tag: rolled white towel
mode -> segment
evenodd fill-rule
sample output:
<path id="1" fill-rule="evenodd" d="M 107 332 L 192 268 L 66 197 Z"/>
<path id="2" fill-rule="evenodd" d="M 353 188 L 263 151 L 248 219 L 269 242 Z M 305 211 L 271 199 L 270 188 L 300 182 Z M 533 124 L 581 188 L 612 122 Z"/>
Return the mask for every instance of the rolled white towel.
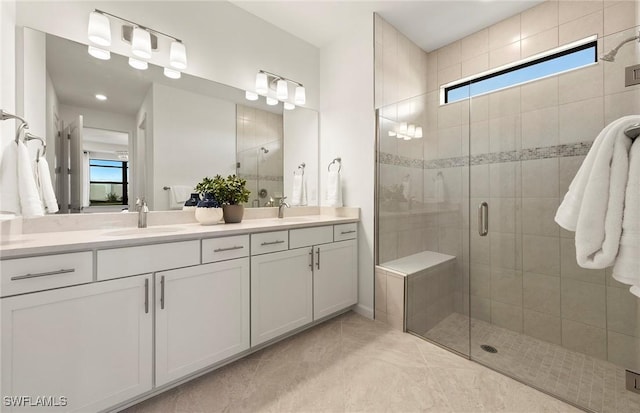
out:
<path id="1" fill-rule="evenodd" d="M 44 216 L 44 212 L 32 168 L 29 154 L 26 145 L 20 141 L 18 145 L 18 190 L 20 198 L 20 204 L 22 215 L 28 217 Z"/>
<path id="2" fill-rule="evenodd" d="M 622 233 L 618 253 L 613 270 L 612 276 L 621 283 L 632 285 L 631 292 L 640 297 L 640 142 L 637 138 L 630 149 L 629 162 L 629 178 L 627 184 L 625 195 L 622 228 Z"/>
<path id="3" fill-rule="evenodd" d="M 343 207 L 342 196 L 341 179 L 339 171 L 329 171 L 328 175 L 327 188 L 327 206 L 336 207 Z"/>
<path id="4" fill-rule="evenodd" d="M 189 199 L 191 192 L 193 188 L 189 186 L 177 185 L 173 185 L 170 187 L 169 202 L 170 209 L 182 209 L 187 199 Z"/>
<path id="5" fill-rule="evenodd" d="M 640 116 L 627 116 L 613 122 L 603 129 L 594 142 L 590 151 L 577 174 L 556 214 L 556 222 L 566 229 L 575 231 L 576 258 L 578 265 L 584 268 L 601 269 L 612 265 L 618 252 L 622 227 L 622 215 L 628 176 L 630 139 L 624 134 L 624 129 L 631 124 L 640 120 Z"/>
<path id="6" fill-rule="evenodd" d="M 40 157 L 35 163 L 36 181 L 41 199 L 46 213 L 53 214 L 59 210 L 57 201 L 53 187 L 50 174 L 48 163 L 44 157 Z"/>
<path id="7" fill-rule="evenodd" d="M 0 162 L 0 211 L 7 213 L 20 214 L 21 210 L 20 205 L 20 200 L 18 188 L 18 145 L 13 141 L 5 147 L 3 151 L 2 158 Z"/>

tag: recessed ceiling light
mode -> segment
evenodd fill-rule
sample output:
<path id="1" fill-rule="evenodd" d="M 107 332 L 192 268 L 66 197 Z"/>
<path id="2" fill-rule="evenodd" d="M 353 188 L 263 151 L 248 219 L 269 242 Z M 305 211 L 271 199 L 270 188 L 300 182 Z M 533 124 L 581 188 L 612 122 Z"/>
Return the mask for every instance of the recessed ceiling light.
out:
<path id="1" fill-rule="evenodd" d="M 96 94 L 95 97 L 98 100 L 103 101 L 107 100 L 107 96 L 106 96 L 102 94 Z"/>

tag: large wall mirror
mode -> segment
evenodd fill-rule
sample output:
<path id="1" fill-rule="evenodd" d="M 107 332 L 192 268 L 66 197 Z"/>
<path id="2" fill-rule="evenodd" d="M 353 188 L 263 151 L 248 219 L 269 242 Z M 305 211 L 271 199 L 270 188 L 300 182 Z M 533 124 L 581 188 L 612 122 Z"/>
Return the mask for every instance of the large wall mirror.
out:
<path id="1" fill-rule="evenodd" d="M 52 150 L 48 150 L 58 197 L 69 201 L 68 212 L 111 212 L 131 208 L 137 198 L 144 198 L 152 210 L 181 209 L 181 204 L 174 194 L 190 190 L 205 176 L 236 174 L 246 179 L 251 195 L 247 207 L 269 206 L 290 193 L 293 174 L 304 162 L 309 205 L 318 205 L 318 114 L 313 110 L 297 107 L 293 110 L 283 110 L 282 105 L 267 106 L 262 97 L 259 101 L 246 101 L 244 91 L 212 81 L 183 74 L 180 79 L 170 79 L 163 75 L 163 68 L 149 64 L 145 71 L 130 67 L 127 57 L 111 53 L 110 60 L 99 60 L 87 54 L 87 46 L 49 34 L 41 34 L 46 50 L 46 83 L 47 139 Z M 29 48 L 27 41 L 17 47 Z"/>

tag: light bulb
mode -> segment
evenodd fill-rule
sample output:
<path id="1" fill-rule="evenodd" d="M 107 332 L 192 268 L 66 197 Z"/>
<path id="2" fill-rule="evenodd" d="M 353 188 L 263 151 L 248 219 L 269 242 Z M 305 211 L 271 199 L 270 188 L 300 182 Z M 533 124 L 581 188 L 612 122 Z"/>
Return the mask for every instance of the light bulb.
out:
<path id="1" fill-rule="evenodd" d="M 421 126 L 417 126 L 415 129 L 415 138 L 423 138 L 423 130 Z"/>
<path id="2" fill-rule="evenodd" d="M 179 79 L 181 76 L 181 72 L 165 67 L 164 70 L 164 75 L 169 78 L 174 79 Z"/>
<path id="3" fill-rule="evenodd" d="M 258 72 L 256 76 L 256 82 L 255 89 L 258 94 L 265 95 L 268 93 L 268 82 L 266 73 L 260 72 Z"/>
<path id="4" fill-rule="evenodd" d="M 281 79 L 277 81 L 276 95 L 279 100 L 284 100 L 288 99 L 288 90 L 287 81 L 283 79 Z"/>
<path id="5" fill-rule="evenodd" d="M 109 60 L 110 58 L 110 52 L 107 50 L 101 49 L 94 46 L 89 45 L 88 48 L 88 53 L 92 56 L 98 59 L 103 60 Z"/>
<path id="6" fill-rule="evenodd" d="M 135 27 L 133 31 L 132 40 L 132 53 L 136 56 L 145 59 L 150 59 L 152 54 L 151 51 L 151 38 L 149 32 L 139 27 Z"/>
<path id="7" fill-rule="evenodd" d="M 269 97 L 267 97 L 266 100 L 267 105 L 273 106 L 278 104 L 279 101 L 277 99 Z"/>
<path id="8" fill-rule="evenodd" d="M 139 70 L 146 70 L 148 67 L 148 63 L 145 61 L 137 59 L 133 57 L 129 57 L 128 64 L 132 67 Z"/>
<path id="9" fill-rule="evenodd" d="M 245 98 L 250 101 L 254 101 L 258 100 L 259 96 L 257 93 L 249 91 L 246 91 L 245 94 Z"/>
<path id="10" fill-rule="evenodd" d="M 181 70 L 186 69 L 187 65 L 186 47 L 182 42 L 172 41 L 170 49 L 170 65 L 175 68 Z"/>
<path id="11" fill-rule="evenodd" d="M 304 105 L 306 102 L 306 95 L 305 88 L 302 86 L 297 86 L 295 90 L 295 92 L 294 101 L 296 105 Z"/>
<path id="12" fill-rule="evenodd" d="M 284 102 L 284 104 L 283 105 L 285 110 L 291 110 L 295 109 L 295 105 L 289 102 Z"/>
<path id="13" fill-rule="evenodd" d="M 96 11 L 92 11 L 94 12 L 90 12 L 88 30 L 88 37 L 90 41 L 98 45 L 103 46 L 111 46 L 111 37 L 110 22 L 107 16 L 103 14 Z"/>

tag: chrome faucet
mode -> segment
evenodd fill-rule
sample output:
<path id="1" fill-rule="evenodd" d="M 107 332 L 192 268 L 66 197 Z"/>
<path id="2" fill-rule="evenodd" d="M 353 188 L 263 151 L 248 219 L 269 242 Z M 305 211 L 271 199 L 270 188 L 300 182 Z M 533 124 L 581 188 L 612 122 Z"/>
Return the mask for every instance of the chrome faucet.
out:
<path id="1" fill-rule="evenodd" d="M 136 201 L 136 208 L 138 212 L 138 228 L 146 228 L 147 226 L 147 215 L 149 211 L 146 201 L 143 199 L 138 198 Z"/>
<path id="2" fill-rule="evenodd" d="M 278 213 L 278 218 L 283 218 L 284 211 L 284 207 L 288 208 L 291 206 L 283 200 L 287 199 L 286 198 L 286 195 L 279 200 Z"/>

